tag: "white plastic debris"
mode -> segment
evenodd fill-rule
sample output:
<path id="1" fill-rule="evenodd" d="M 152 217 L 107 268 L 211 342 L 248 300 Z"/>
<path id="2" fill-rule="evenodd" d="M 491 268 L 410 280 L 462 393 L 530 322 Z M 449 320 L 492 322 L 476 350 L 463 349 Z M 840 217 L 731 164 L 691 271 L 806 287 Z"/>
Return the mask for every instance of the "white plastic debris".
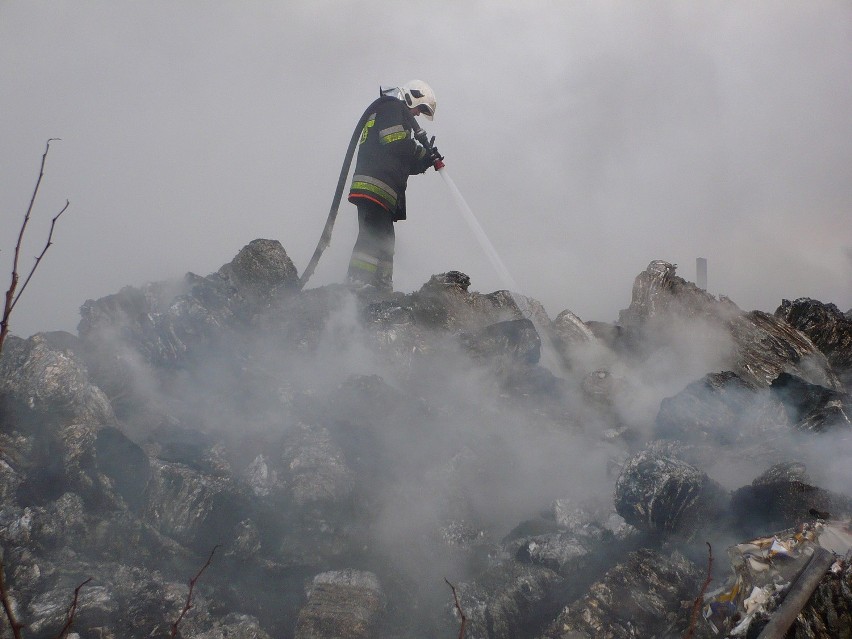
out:
<path id="1" fill-rule="evenodd" d="M 744 606 L 747 614 L 753 615 L 754 613 L 764 611 L 766 604 L 770 601 L 771 595 L 770 586 L 762 588 L 754 586 L 749 597 L 744 600 Z"/>
<path id="2" fill-rule="evenodd" d="M 771 557 L 779 555 L 790 557 L 792 556 L 792 546 L 795 544 L 791 541 L 783 542 L 776 537 L 773 540 L 770 550 L 769 556 Z"/>

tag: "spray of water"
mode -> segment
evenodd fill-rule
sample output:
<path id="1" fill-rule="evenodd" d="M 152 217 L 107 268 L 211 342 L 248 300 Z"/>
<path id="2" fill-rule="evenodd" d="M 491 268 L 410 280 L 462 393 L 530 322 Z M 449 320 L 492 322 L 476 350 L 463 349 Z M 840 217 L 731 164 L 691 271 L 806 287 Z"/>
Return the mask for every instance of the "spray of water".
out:
<path id="1" fill-rule="evenodd" d="M 439 172 L 449 189 L 456 204 L 494 269 L 500 277 L 503 284 L 510 292 L 519 290 L 517 284 L 513 278 L 482 227 L 449 174 L 445 166 Z"/>
<path id="2" fill-rule="evenodd" d="M 552 342 L 549 331 L 538 322 L 526 298 L 515 294 L 519 287 L 484 230 L 445 167 L 438 171 L 449 189 L 454 201 L 500 279 L 514 303 L 524 316 L 531 320 L 543 341 L 543 346 L 548 346 L 542 350 L 542 363 L 553 372 L 560 370 L 555 353 L 555 346 Z"/>

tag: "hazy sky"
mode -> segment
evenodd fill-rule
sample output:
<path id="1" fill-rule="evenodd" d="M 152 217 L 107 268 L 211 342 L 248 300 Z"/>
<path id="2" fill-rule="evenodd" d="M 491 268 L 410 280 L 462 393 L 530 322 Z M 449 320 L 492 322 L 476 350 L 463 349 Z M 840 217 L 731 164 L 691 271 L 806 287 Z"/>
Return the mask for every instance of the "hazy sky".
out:
<path id="1" fill-rule="evenodd" d="M 213 272 L 253 238 L 278 238 L 301 271 L 312 253 L 326 217 L 351 130 L 379 87 L 419 78 L 431 83 L 439 100 L 436 120 L 422 123 L 444 153 L 448 170 L 523 292 L 541 300 L 553 317 L 566 307 L 586 320 L 612 321 L 629 302 L 633 278 L 654 258 L 676 262 L 681 276 L 694 280 L 696 256 L 709 259 L 709 291 L 728 296 L 744 309 L 774 310 L 783 298 L 809 296 L 850 309 L 852 293 L 852 2 L 830 2 L 611 2 L 307 1 L 0 1 L 0 264 L 4 291 L 20 221 L 29 200 L 46 139 L 56 137 L 24 251 L 22 271 L 42 248 L 51 216 L 70 200 L 45 261 L 13 318 L 12 331 L 21 336 L 52 329 L 75 330 L 82 302 L 118 291 L 123 286 Z M 396 289 L 415 290 L 433 274 L 457 268 L 471 275 L 473 289 L 487 293 L 504 286 L 461 217 L 441 177 L 432 171 L 409 182 L 409 220 L 397 225 Z M 310 285 L 341 281 L 356 233 L 354 207 L 344 202 L 333 239 Z"/>

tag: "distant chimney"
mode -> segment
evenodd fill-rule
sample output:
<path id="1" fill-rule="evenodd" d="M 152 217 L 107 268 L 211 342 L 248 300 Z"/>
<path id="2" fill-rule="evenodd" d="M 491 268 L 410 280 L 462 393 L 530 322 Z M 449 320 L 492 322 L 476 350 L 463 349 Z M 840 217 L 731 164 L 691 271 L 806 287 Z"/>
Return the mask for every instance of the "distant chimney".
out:
<path id="1" fill-rule="evenodd" d="M 699 288 L 706 291 L 707 289 L 707 259 L 700 257 L 696 259 L 696 283 Z"/>

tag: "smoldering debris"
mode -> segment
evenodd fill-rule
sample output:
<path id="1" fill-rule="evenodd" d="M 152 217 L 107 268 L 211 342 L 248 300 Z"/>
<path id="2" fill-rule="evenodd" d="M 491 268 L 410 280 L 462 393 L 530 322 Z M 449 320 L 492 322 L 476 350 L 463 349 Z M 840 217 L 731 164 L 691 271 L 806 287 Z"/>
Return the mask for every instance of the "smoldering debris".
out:
<path id="1" fill-rule="evenodd" d="M 689 618 L 705 576 L 705 540 L 720 548 L 783 531 L 843 526 L 852 512 L 848 410 L 848 350 L 843 317 L 817 302 L 783 304 L 775 315 L 744 311 L 678 277 L 674 265 L 656 260 L 636 278 L 632 300 L 617 324 L 585 323 L 567 308 L 552 321 L 537 301 L 500 291 L 481 295 L 458 270 L 435 275 L 414 293 L 354 294 L 339 284 L 299 292 L 297 273 L 280 242 L 256 239 L 214 274 L 134 287 L 83 305 L 78 335 L 58 333 L 8 339 L 0 364 L 0 532 L 6 581 L 17 614 L 37 636 L 54 636 L 64 621 L 63 601 L 85 579 L 73 625 L 82 638 L 166 637 L 185 603 L 186 584 L 214 547 L 222 548 L 199 582 L 179 632 L 185 637 L 457 637 L 460 618 L 445 578 L 456 585 L 468 639 L 678 636 L 711 637 L 713 616 Z M 825 637 L 852 606 L 848 557 L 826 576 L 796 626 L 809 637 Z M 743 612 L 746 598 L 727 597 L 728 622 Z M 718 551 L 713 580 L 728 583 Z M 770 617 L 777 598 L 767 597 L 762 614 Z"/>
<path id="2" fill-rule="evenodd" d="M 714 636 L 751 637 L 765 631 L 767 636 L 786 636 L 786 628 L 795 625 L 794 636 L 817 637 L 840 637 L 849 632 L 852 610 L 848 596 L 841 594 L 852 573 L 849 554 L 852 547 L 852 531 L 847 524 L 828 521 L 806 522 L 794 529 L 779 531 L 770 536 L 748 539 L 727 549 L 734 570 L 727 580 L 707 595 L 703 610 L 704 622 Z M 775 613 L 783 604 L 785 608 L 783 620 Z M 773 624 L 774 633 L 767 629 L 768 624 Z M 802 582 L 806 579 L 810 582 L 806 587 Z"/>
<path id="3" fill-rule="evenodd" d="M 707 522 L 714 521 L 724 513 L 727 506 L 727 496 L 724 490 L 704 473 L 682 460 L 670 455 L 666 451 L 652 446 L 631 457 L 624 466 L 615 485 L 615 509 L 630 524 L 641 530 L 669 535 L 680 535 L 692 540 L 699 530 L 707 529 Z"/>
<path id="4" fill-rule="evenodd" d="M 852 412 L 852 398 L 850 394 L 809 383 L 795 376 L 785 372 L 778 376 L 772 383 L 770 387 L 774 394 L 778 397 L 788 413 L 790 420 L 798 429 L 822 432 L 831 429 L 840 429 L 848 432 L 852 426 L 850 419 Z"/>
<path id="5" fill-rule="evenodd" d="M 376 575 L 369 572 L 351 570 L 329 571 L 315 576 L 307 590 L 307 600 L 298 617 L 295 634 L 295 639 L 319 639 L 330 636 L 346 639 L 368 639 L 374 635 L 378 616 L 384 605 L 384 597 Z"/>
<path id="6" fill-rule="evenodd" d="M 801 298 L 793 301 L 783 300 L 774 315 L 782 319 L 808 336 L 815 345 L 824 353 L 835 372 L 848 381 L 852 371 L 852 318 L 849 313 L 844 314 L 833 303 L 825 304 L 809 298 Z"/>
<path id="7" fill-rule="evenodd" d="M 601 575 L 582 598 L 565 607 L 542 635 L 540 639 L 574 639 L 598 637 L 609 637 L 620 639 L 639 636 L 648 637 L 682 637 L 687 630 L 689 617 L 684 614 L 683 605 L 699 592 L 701 573 L 699 568 L 679 553 L 664 555 L 647 548 L 632 553 L 623 561 Z"/>

